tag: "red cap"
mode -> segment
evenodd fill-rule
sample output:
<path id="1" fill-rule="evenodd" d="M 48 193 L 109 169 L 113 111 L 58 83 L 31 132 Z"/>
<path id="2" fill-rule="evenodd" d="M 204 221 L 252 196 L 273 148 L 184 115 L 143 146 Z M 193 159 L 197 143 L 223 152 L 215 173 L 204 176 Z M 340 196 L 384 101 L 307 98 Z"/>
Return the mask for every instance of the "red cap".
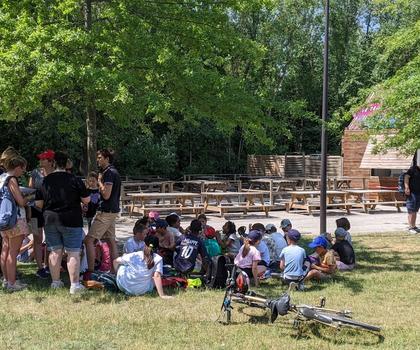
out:
<path id="1" fill-rule="evenodd" d="M 37 155 L 37 157 L 41 160 L 54 160 L 55 154 L 56 153 L 52 150 L 49 149 Z"/>
<path id="2" fill-rule="evenodd" d="M 215 238 L 216 236 L 216 232 L 214 228 L 210 226 L 207 226 L 205 232 L 205 236 L 208 238 Z"/>

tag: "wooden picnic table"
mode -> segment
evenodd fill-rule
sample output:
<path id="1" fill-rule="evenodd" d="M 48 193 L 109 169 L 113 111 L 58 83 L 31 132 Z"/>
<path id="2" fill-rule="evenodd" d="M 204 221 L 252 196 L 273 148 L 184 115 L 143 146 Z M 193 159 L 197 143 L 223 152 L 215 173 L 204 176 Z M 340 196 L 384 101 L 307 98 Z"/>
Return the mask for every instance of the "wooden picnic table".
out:
<path id="1" fill-rule="evenodd" d="M 269 193 L 266 191 L 241 191 L 239 192 L 203 192 L 202 194 L 204 206 L 204 211 L 212 211 L 219 212 L 222 218 L 225 212 L 241 210 L 246 214 L 251 209 L 262 209 L 268 217 L 269 210 L 273 207 L 269 204 L 266 204 L 264 197 Z M 236 199 L 236 202 L 231 201 Z"/>
<path id="2" fill-rule="evenodd" d="M 401 207 L 406 203 L 403 201 L 399 201 L 396 196 L 398 191 L 390 189 L 347 189 L 343 190 L 348 194 L 348 199 L 354 207 L 362 207 L 366 213 L 376 208 L 376 206 L 381 204 L 386 205 L 394 205 L 397 209 L 398 212 L 401 212 Z"/>
<path id="3" fill-rule="evenodd" d="M 320 206 L 320 191 L 290 191 L 291 198 L 286 208 L 287 212 L 288 211 L 295 208 L 298 209 L 305 209 L 311 215 L 313 209 Z M 336 208 L 343 209 L 350 213 L 351 206 L 347 202 L 347 193 L 342 191 L 330 190 L 327 193 L 327 208 Z"/>
<path id="4" fill-rule="evenodd" d="M 196 191 L 201 193 L 204 192 L 209 192 L 218 190 L 225 191 L 227 190 L 229 184 L 228 181 L 218 180 L 189 180 L 187 181 L 181 181 L 176 183 L 184 184 L 183 185 L 185 190 L 188 191 Z"/>
<path id="5" fill-rule="evenodd" d="M 327 184 L 327 188 L 331 190 L 347 189 L 351 187 L 351 179 L 347 178 L 328 178 Z M 319 178 L 305 178 L 304 181 L 304 187 L 305 191 L 308 187 L 311 190 L 318 190 L 320 189 L 321 179 Z"/>
<path id="6" fill-rule="evenodd" d="M 260 190 L 264 190 L 269 191 L 270 195 L 270 204 L 274 204 L 277 198 L 283 199 L 283 197 L 287 192 L 289 190 L 295 190 L 299 180 L 289 179 L 273 179 L 262 178 L 250 180 L 250 185 L 249 189 L 252 190 L 257 187 Z"/>
<path id="7" fill-rule="evenodd" d="M 200 196 L 196 193 L 181 192 L 161 193 L 153 193 L 131 192 L 126 195 L 130 197 L 132 202 L 131 207 L 130 214 L 134 213 L 136 208 L 137 209 L 144 214 L 150 211 L 175 211 L 177 210 L 182 211 L 186 209 L 191 209 L 195 212 L 202 211 L 203 207 L 202 205 L 196 205 L 195 198 Z"/>
<path id="8" fill-rule="evenodd" d="M 140 192 L 148 191 L 151 192 L 155 192 L 156 188 L 159 188 L 161 193 L 172 192 L 173 192 L 174 181 L 161 181 L 147 182 L 125 181 L 123 182 L 122 183 L 122 188 L 127 189 L 131 192 L 137 191 Z"/>

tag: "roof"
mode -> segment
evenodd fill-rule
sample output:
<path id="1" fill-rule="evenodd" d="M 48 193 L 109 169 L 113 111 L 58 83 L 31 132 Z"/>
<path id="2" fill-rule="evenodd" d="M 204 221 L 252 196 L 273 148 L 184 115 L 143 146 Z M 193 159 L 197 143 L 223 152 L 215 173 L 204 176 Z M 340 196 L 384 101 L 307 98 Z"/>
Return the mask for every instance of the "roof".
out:
<path id="1" fill-rule="evenodd" d="M 385 154 L 381 153 L 377 154 L 373 154 L 373 150 L 375 145 L 375 139 L 370 138 L 366 147 L 360 166 L 360 168 L 365 169 L 408 169 L 411 165 L 412 160 L 412 156 L 407 156 L 400 154 L 397 149 L 389 149 Z M 383 136 L 376 136 L 376 140 L 379 141 L 383 140 Z"/>
<path id="2" fill-rule="evenodd" d="M 360 110 L 353 115 L 353 118 L 351 122 L 347 128 L 349 130 L 362 130 L 362 125 L 364 120 L 368 117 L 374 114 L 381 106 L 379 103 L 372 103 L 367 106 L 367 107 Z"/>

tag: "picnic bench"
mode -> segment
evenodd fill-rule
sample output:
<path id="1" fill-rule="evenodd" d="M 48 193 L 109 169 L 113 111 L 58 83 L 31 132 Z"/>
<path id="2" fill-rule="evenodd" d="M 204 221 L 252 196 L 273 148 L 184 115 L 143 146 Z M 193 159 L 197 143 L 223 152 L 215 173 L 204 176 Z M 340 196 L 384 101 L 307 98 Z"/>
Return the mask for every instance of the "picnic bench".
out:
<path id="1" fill-rule="evenodd" d="M 313 209 L 320 208 L 320 191 L 290 191 L 291 198 L 289 202 L 286 206 L 286 211 L 290 212 L 289 211 L 293 209 L 302 209 L 306 210 L 308 214 L 313 214 Z M 347 193 L 342 191 L 336 191 L 332 190 L 327 192 L 327 199 L 326 208 L 333 208 L 344 209 L 348 213 L 350 213 L 351 205 L 347 201 Z"/>
<path id="2" fill-rule="evenodd" d="M 245 214 L 251 210 L 259 210 L 264 211 L 267 217 L 269 212 L 273 206 L 270 204 L 266 204 L 264 198 L 267 194 L 267 191 L 241 191 L 239 192 L 203 192 L 202 194 L 204 206 L 204 211 L 211 211 L 218 212 L 222 218 L 225 213 L 241 211 Z M 237 200 L 234 203 L 233 200 Z"/>
<path id="3" fill-rule="evenodd" d="M 353 181 L 349 178 L 340 178 L 334 177 L 336 178 L 328 178 L 327 184 L 327 188 L 331 190 L 349 189 L 351 186 L 351 181 Z M 319 178 L 306 178 L 305 177 L 303 187 L 305 191 L 307 189 L 312 190 L 320 190 L 321 179 Z"/>
<path id="4" fill-rule="evenodd" d="M 283 199 L 285 194 L 286 196 L 290 190 L 295 191 L 298 183 L 298 181 L 294 179 L 273 179 L 262 178 L 250 180 L 250 185 L 249 190 L 253 190 L 255 189 L 260 190 L 269 191 L 270 195 L 270 204 L 274 204 L 277 198 Z"/>
<path id="5" fill-rule="evenodd" d="M 197 193 L 217 191 L 217 190 L 222 191 L 227 191 L 227 189 L 229 185 L 228 181 L 220 180 L 190 180 L 186 181 L 181 181 L 176 183 L 178 184 L 182 184 L 183 188 L 184 191 L 191 192 L 197 192 Z"/>
<path id="6" fill-rule="evenodd" d="M 391 205 L 396 207 L 398 212 L 401 212 L 401 208 L 405 203 L 405 201 L 401 201 L 397 199 L 396 195 L 398 194 L 398 191 L 390 189 L 348 189 L 344 190 L 348 196 L 348 200 L 353 207 L 361 207 L 367 213 L 371 210 L 375 209 L 377 205 Z"/>
<path id="7" fill-rule="evenodd" d="M 194 201 L 199 195 L 195 193 L 180 192 L 162 193 L 145 193 L 133 192 L 126 195 L 131 198 L 130 216 L 131 215 L 136 212 L 142 213 L 144 216 L 151 211 L 169 212 L 176 211 L 182 212 L 187 210 L 191 211 L 196 215 L 204 211 L 204 206 L 201 204 Z"/>

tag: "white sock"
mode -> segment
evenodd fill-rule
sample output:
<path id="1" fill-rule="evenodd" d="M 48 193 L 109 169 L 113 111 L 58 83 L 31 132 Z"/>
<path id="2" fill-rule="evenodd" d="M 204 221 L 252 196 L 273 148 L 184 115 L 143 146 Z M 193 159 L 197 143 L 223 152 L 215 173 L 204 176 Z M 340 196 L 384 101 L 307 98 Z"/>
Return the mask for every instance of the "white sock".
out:
<path id="1" fill-rule="evenodd" d="M 76 283 L 71 283 L 71 287 L 77 287 L 81 284 L 78 282 Z"/>
<path id="2" fill-rule="evenodd" d="M 55 284 L 60 284 L 61 280 L 53 280 L 52 283 Z"/>

